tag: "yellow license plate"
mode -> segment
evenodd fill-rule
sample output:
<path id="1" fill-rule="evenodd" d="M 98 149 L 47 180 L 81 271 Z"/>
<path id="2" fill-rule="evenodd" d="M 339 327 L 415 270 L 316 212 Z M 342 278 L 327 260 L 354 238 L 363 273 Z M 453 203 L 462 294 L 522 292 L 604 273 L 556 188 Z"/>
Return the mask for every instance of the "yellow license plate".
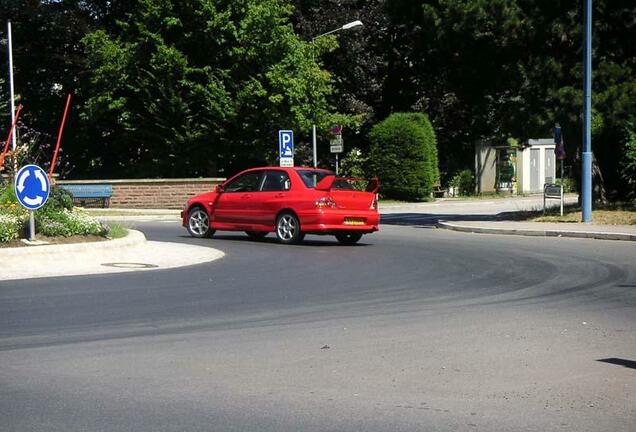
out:
<path id="1" fill-rule="evenodd" d="M 344 223 L 346 225 L 363 225 L 365 224 L 365 220 L 362 218 L 345 218 Z"/>

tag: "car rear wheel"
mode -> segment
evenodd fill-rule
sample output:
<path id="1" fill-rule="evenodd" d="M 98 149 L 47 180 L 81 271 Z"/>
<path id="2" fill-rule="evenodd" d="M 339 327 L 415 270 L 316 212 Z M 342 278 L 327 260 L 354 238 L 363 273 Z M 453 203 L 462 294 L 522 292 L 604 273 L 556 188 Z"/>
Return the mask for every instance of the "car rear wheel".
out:
<path id="1" fill-rule="evenodd" d="M 247 236 L 252 240 L 262 240 L 268 234 L 267 232 L 253 231 L 246 231 Z"/>
<path id="2" fill-rule="evenodd" d="M 359 233 L 352 232 L 350 233 L 342 233 L 336 234 L 336 237 L 338 241 L 342 244 L 350 245 L 355 244 L 361 239 L 363 234 Z"/>
<path id="3" fill-rule="evenodd" d="M 278 216 L 276 224 L 276 234 L 279 241 L 284 244 L 298 244 L 304 237 L 300 230 L 300 224 L 298 219 L 292 212 L 283 212 Z"/>
<path id="4" fill-rule="evenodd" d="M 187 229 L 191 236 L 198 238 L 211 237 L 214 233 L 216 231 L 210 228 L 210 221 L 209 217 L 207 213 L 204 209 L 199 207 L 194 207 L 196 208 L 191 209 L 188 215 L 188 220 Z"/>

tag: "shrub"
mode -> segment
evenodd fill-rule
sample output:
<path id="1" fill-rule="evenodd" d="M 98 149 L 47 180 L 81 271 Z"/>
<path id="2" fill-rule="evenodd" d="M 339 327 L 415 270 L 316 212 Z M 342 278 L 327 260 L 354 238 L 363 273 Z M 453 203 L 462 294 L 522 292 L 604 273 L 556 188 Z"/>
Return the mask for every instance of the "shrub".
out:
<path id="1" fill-rule="evenodd" d="M 9 215 L 17 217 L 20 222 L 28 216 L 28 211 L 19 204 L 14 191 L 13 185 L 8 184 L 4 184 L 0 186 L 0 214 Z"/>
<path id="2" fill-rule="evenodd" d="M 624 182 L 624 186 L 626 189 L 626 196 L 632 199 L 636 200 L 636 125 L 630 124 L 626 130 L 626 136 L 624 154 L 623 160 L 621 162 L 621 176 Z"/>
<path id="3" fill-rule="evenodd" d="M 369 156 L 369 170 L 372 175 L 379 177 L 382 183 L 382 194 L 388 198 L 407 200 L 421 201 L 429 199 L 434 185 L 439 184 L 439 175 L 437 149 L 435 134 L 431 124 L 427 116 L 419 113 L 396 113 L 374 126 L 369 136 L 371 143 L 371 148 Z"/>
<path id="4" fill-rule="evenodd" d="M 7 214 L 0 214 L 0 242 L 7 242 L 18 238 L 23 225 L 22 221 L 16 216 Z"/>
<path id="5" fill-rule="evenodd" d="M 66 208 L 61 210 L 51 210 L 39 213 L 36 213 L 36 220 L 38 232 L 47 236 L 64 236 L 66 237 L 74 235 L 105 235 L 105 229 L 99 221 L 92 217 L 78 210 L 71 211 Z"/>
<path id="6" fill-rule="evenodd" d="M 357 148 L 353 148 L 341 159 L 340 170 L 340 175 L 344 177 L 357 178 L 364 178 L 365 176 L 364 166 L 367 162 L 367 160 L 364 156 L 361 150 Z"/>
<path id="7" fill-rule="evenodd" d="M 473 195 L 475 188 L 475 179 L 473 174 L 471 170 L 467 169 L 460 171 L 454 175 L 450 182 L 450 186 L 454 188 L 458 192 L 460 196 L 464 196 Z"/>
<path id="8" fill-rule="evenodd" d="M 59 210 L 63 209 L 72 210 L 73 208 L 73 197 L 71 193 L 64 189 L 56 185 L 52 185 L 50 192 L 49 197 L 46 203 L 43 207 L 44 211 L 51 210 Z"/>

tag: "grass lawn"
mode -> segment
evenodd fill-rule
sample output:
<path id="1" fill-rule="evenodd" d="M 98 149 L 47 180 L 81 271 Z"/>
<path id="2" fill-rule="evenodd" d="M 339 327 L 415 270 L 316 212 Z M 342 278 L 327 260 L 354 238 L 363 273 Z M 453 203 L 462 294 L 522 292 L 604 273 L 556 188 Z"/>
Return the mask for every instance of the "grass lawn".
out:
<path id="1" fill-rule="evenodd" d="M 612 205 L 600 206 L 592 211 L 592 222 L 596 224 L 617 225 L 636 225 L 636 207 L 631 203 L 626 205 Z M 552 208 L 547 215 L 527 214 L 524 220 L 535 222 L 552 222 L 579 223 L 582 219 L 582 211 L 577 207 L 565 207 L 563 216 L 554 213 L 559 210 Z"/>
<path id="2" fill-rule="evenodd" d="M 110 230 L 108 236 L 110 238 L 114 239 L 121 238 L 125 237 L 128 233 L 127 229 L 121 225 L 116 223 L 114 224 L 110 224 Z"/>
<path id="3" fill-rule="evenodd" d="M 596 224 L 617 225 L 636 225 L 636 210 L 593 210 L 592 215 L 592 222 Z M 580 210 L 575 210 L 577 211 L 564 212 L 564 216 L 554 215 L 550 215 L 535 217 L 529 220 L 535 222 L 554 222 L 577 223 L 582 221 L 582 214 Z"/>

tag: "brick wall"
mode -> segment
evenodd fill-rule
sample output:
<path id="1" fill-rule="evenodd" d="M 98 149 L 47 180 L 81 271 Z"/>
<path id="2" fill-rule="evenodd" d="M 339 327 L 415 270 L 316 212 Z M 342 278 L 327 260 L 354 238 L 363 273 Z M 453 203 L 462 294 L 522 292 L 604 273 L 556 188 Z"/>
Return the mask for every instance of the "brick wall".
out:
<path id="1" fill-rule="evenodd" d="M 198 179 L 151 179 L 129 180 L 96 180 L 56 181 L 58 185 L 69 184 L 112 184 L 113 193 L 108 207 L 115 208 L 138 208 L 161 209 L 181 209 L 187 199 L 195 195 L 213 190 L 216 185 L 223 182 L 225 178 L 202 178 Z"/>

